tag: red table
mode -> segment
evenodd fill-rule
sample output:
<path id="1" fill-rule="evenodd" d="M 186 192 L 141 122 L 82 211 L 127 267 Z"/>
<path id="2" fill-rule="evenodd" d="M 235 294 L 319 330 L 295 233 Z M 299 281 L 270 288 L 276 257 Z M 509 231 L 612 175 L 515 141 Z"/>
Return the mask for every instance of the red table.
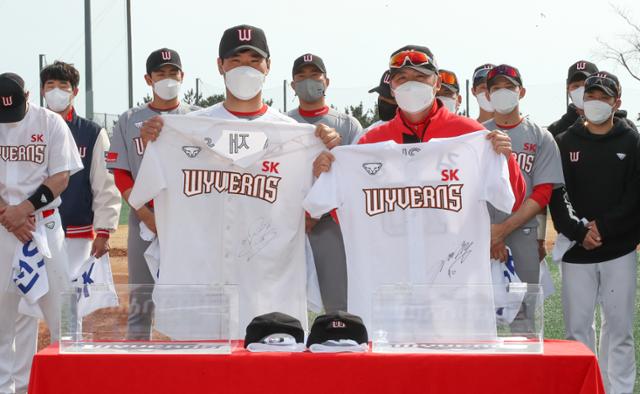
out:
<path id="1" fill-rule="evenodd" d="M 544 355 L 498 355 L 350 354 L 264 354 L 249 353 L 243 349 L 228 355 L 125 355 L 59 354 L 57 344 L 42 350 L 34 358 L 29 389 L 29 394 L 118 393 L 278 393 L 328 394 L 333 393 L 506 393 L 512 394 L 531 393 L 604 393 L 600 372 L 596 358 L 583 344 L 570 341 L 546 340 Z"/>

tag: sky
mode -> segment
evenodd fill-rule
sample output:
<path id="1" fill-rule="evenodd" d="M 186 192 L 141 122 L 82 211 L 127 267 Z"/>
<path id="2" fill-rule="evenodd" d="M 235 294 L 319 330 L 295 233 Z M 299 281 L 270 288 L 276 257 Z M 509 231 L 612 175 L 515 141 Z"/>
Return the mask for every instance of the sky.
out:
<path id="1" fill-rule="evenodd" d="M 640 2 L 624 0 L 610 2 L 590 0 L 576 1 L 480 1 L 428 2 L 389 0 L 303 2 L 299 0 L 248 0 L 231 2 L 186 0 L 132 0 L 132 15 L 134 104 L 151 91 L 144 81 L 146 56 L 155 49 L 169 46 L 180 53 L 185 73 L 183 92 L 194 87 L 196 78 L 201 79 L 203 94 L 208 95 L 224 92 L 223 80 L 216 67 L 219 39 L 226 28 L 245 23 L 264 28 L 271 52 L 272 66 L 264 88 L 264 98 L 272 98 L 277 109 L 284 108 L 283 81 L 287 80 L 287 110 L 298 105 L 290 84 L 293 59 L 309 51 L 324 59 L 330 83 L 326 100 L 340 109 L 363 102 L 366 108 L 372 108 L 378 96 L 366 92 L 376 86 L 392 52 L 407 44 L 425 45 L 431 49 L 439 66 L 456 72 L 464 90 L 464 80 L 471 78 L 474 67 L 484 63 L 505 63 L 519 67 L 527 93 L 521 104 L 521 111 L 540 125 L 547 125 L 561 116 L 565 109 L 565 83 L 567 68 L 577 60 L 590 60 L 619 76 L 623 89 L 622 106 L 635 119 L 640 111 L 640 82 L 630 77 L 624 68 L 603 58 L 599 39 L 614 43 L 631 30 L 614 12 L 613 5 L 624 9 L 640 24 Z M 58 59 L 73 63 L 84 77 L 84 0 L 0 0 L 0 25 L 5 32 L 0 59 L 0 72 L 13 71 L 23 77 L 35 103 L 39 93 L 38 54 L 45 54 L 48 64 Z M 94 111 L 98 113 L 120 114 L 128 109 L 125 0 L 93 0 L 91 4 L 92 20 Z M 79 113 L 84 114 L 85 105 L 84 82 L 83 78 L 75 105 Z M 470 97 L 470 115 L 477 115 L 478 109 L 475 99 Z"/>

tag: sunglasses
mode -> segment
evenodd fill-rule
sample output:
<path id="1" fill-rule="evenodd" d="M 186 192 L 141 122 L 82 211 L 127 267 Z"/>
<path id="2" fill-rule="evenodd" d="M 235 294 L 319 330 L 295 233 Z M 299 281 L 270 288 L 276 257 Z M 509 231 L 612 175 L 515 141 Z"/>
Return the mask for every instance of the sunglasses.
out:
<path id="1" fill-rule="evenodd" d="M 442 83 L 450 85 L 457 85 L 457 80 L 456 75 L 450 72 L 444 71 L 440 71 L 439 75 Z"/>
<path id="2" fill-rule="evenodd" d="M 513 78 L 518 79 L 519 81 L 520 77 L 518 71 L 514 68 L 510 66 L 505 65 L 501 65 L 490 70 L 487 75 L 487 79 L 491 79 L 499 75 L 507 76 Z"/>
<path id="3" fill-rule="evenodd" d="M 617 93 L 618 91 L 618 86 L 616 82 L 612 79 L 605 76 L 596 74 L 588 77 L 585 81 L 585 85 L 598 85 L 612 89 Z"/>
<path id="4" fill-rule="evenodd" d="M 405 65 L 407 61 L 414 66 L 419 66 L 427 64 L 432 64 L 432 60 L 429 55 L 423 52 L 411 50 L 402 51 L 392 56 L 390 60 L 389 66 L 392 68 L 400 68 Z"/>

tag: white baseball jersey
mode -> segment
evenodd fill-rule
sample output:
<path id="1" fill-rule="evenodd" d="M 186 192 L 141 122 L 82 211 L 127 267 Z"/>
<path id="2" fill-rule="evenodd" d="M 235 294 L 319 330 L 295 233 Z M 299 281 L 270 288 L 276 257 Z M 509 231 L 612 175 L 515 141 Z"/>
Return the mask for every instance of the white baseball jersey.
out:
<path id="1" fill-rule="evenodd" d="M 70 171 L 70 176 L 83 168 L 79 153 L 70 130 L 62 118 L 57 114 L 44 108 L 30 104 L 25 117 L 21 122 L 0 124 L 0 198 L 8 204 L 13 205 L 19 204 L 33 194 L 46 178 L 61 172 Z M 43 209 L 50 209 L 58 207 L 61 201 L 60 196 Z"/>
<path id="2" fill-rule="evenodd" d="M 258 119 L 265 122 L 274 122 L 297 123 L 297 121 L 279 112 L 271 107 L 268 107 L 265 113 L 256 115 L 255 117 L 245 117 L 239 118 L 225 108 L 222 102 L 220 102 L 212 106 L 196 111 L 190 112 L 187 116 L 200 116 L 224 120 L 241 120 L 239 119 L 251 120 Z"/>
<path id="3" fill-rule="evenodd" d="M 344 237 L 347 259 L 349 312 L 361 316 L 367 326 L 371 324 L 372 294 L 383 284 L 405 283 L 452 284 L 490 284 L 490 225 L 486 202 L 490 202 L 501 210 L 510 211 L 514 203 L 505 157 L 495 153 L 486 138 L 486 130 L 453 138 L 433 139 L 426 143 L 412 144 L 397 144 L 391 141 L 373 144 L 343 146 L 332 149 L 335 158 L 330 171 L 321 175 L 304 201 L 304 207 L 314 218 L 336 208 Z M 491 309 L 493 300 L 489 291 L 484 293 Z M 488 314 L 494 315 L 492 308 Z"/>
<path id="4" fill-rule="evenodd" d="M 246 325 L 257 315 L 277 311 L 297 317 L 306 327 L 306 278 L 304 238 L 304 214 L 302 202 L 312 183 L 312 163 L 325 146 L 314 134 L 315 126 L 257 121 L 230 121 L 203 117 L 163 115 L 164 127 L 157 141 L 148 145 L 129 202 L 135 209 L 153 198 L 160 250 L 160 273 L 156 284 L 239 284 L 240 332 L 234 333 L 234 337 L 243 336 Z"/>

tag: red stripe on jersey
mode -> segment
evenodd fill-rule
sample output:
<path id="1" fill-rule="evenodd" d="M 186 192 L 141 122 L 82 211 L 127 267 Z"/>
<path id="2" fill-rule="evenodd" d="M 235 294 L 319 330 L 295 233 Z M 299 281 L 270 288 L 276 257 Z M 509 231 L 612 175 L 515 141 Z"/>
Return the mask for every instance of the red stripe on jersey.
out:
<path id="1" fill-rule="evenodd" d="M 327 106 L 321 107 L 323 108 L 312 110 L 303 110 L 302 108 L 298 108 L 298 111 L 301 116 L 306 117 L 315 117 L 327 114 L 329 111 L 329 107 Z"/>
<path id="2" fill-rule="evenodd" d="M 263 104 L 263 105 L 259 110 L 251 112 L 246 112 L 232 111 L 228 109 L 226 107 L 224 108 L 233 115 L 237 117 L 249 117 L 258 116 L 262 115 L 267 112 L 268 108 L 267 104 Z"/>

